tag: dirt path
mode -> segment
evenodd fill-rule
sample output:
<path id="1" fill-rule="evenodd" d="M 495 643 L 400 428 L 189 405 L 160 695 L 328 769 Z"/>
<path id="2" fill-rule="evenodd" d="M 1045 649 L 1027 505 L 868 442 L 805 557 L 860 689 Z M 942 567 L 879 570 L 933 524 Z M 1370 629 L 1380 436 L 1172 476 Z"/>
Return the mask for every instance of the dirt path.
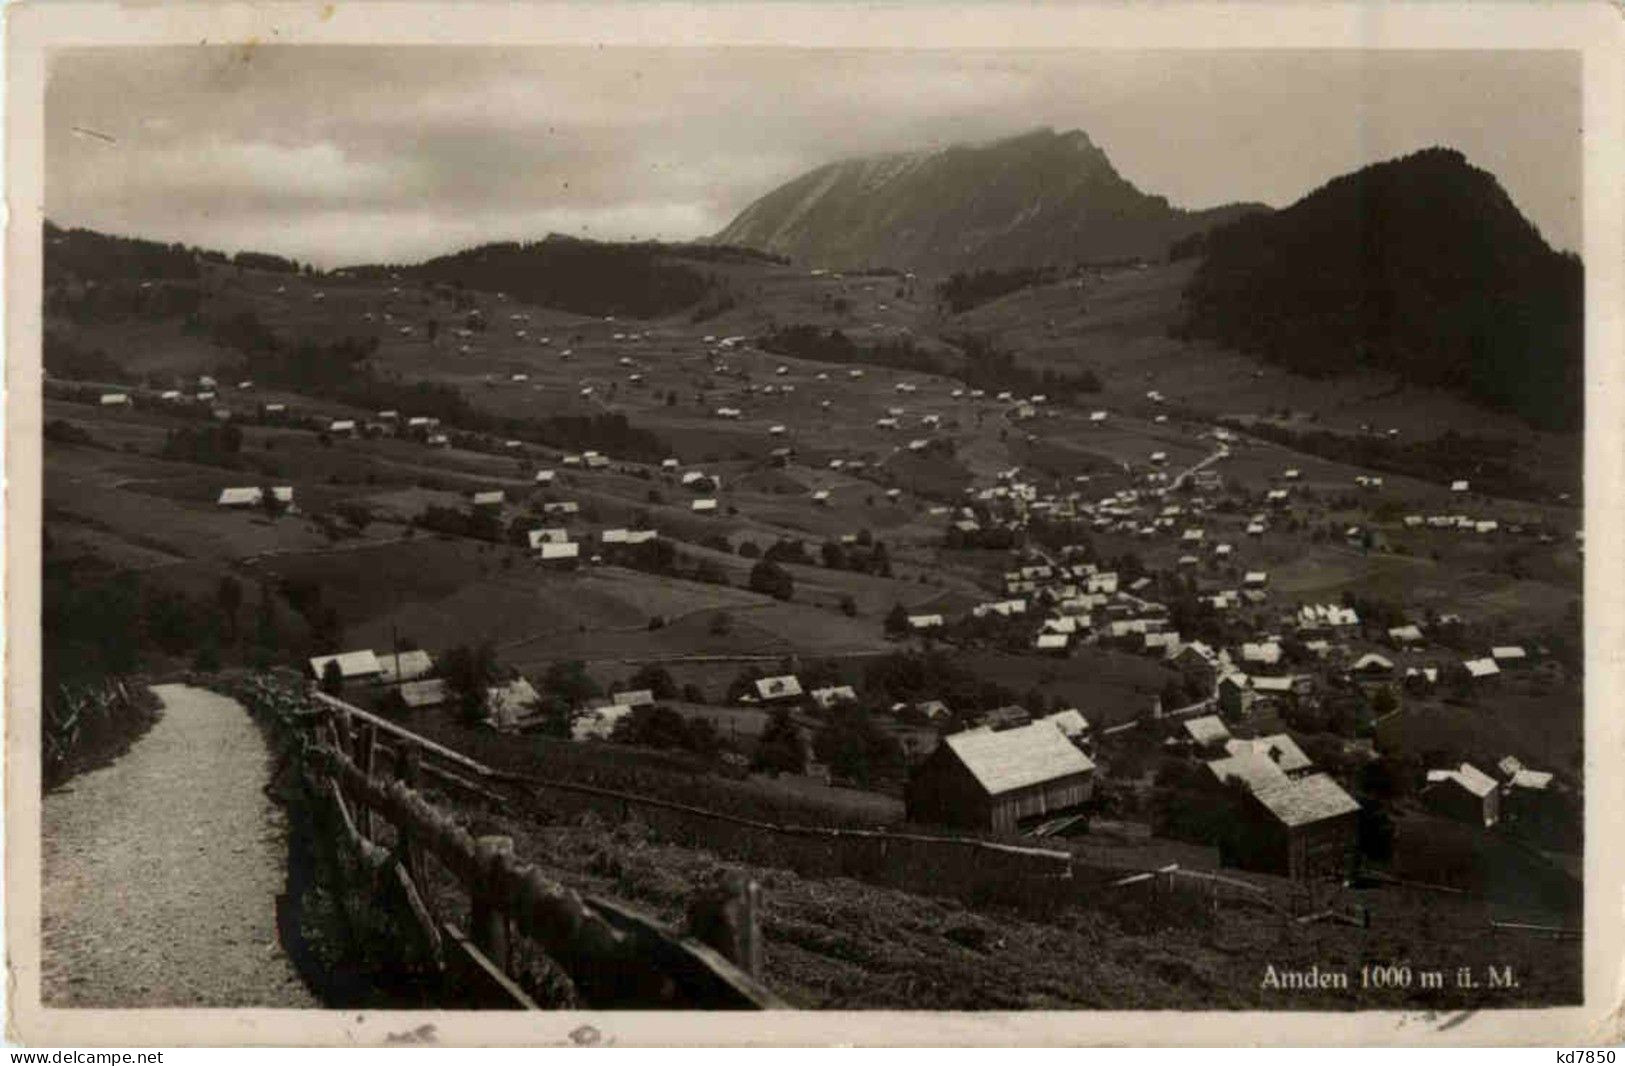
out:
<path id="1" fill-rule="evenodd" d="M 228 698 L 185 685 L 155 686 L 165 708 L 158 723 L 113 765 L 79 776 L 44 800 L 42 815 L 44 864 L 42 998 L 48 1005 L 127 1007 L 190 1006 L 318 1007 L 282 951 L 277 934 L 276 901 L 284 886 L 285 845 L 280 811 L 263 791 L 269 769 L 265 744 L 243 707 Z"/>

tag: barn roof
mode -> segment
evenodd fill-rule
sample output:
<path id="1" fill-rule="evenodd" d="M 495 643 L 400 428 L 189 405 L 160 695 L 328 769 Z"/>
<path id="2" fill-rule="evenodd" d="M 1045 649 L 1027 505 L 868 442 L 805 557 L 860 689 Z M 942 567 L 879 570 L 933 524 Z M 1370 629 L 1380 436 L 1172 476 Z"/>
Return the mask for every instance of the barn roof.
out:
<path id="1" fill-rule="evenodd" d="M 391 683 L 407 681 L 422 677 L 433 669 L 434 664 L 428 652 L 420 650 L 413 650 L 387 654 L 377 658 L 384 680 Z"/>
<path id="2" fill-rule="evenodd" d="M 417 708 L 436 706 L 445 702 L 449 696 L 445 679 L 428 679 L 408 682 L 401 685 L 399 690 L 402 698 L 408 707 Z"/>
<path id="3" fill-rule="evenodd" d="M 943 743 L 968 770 L 989 795 L 998 795 L 1065 777 L 1094 771 L 1094 763 L 1075 747 L 1055 723 L 1040 721 L 1028 725 L 1001 731 L 969 731 L 947 736 Z"/>
<path id="4" fill-rule="evenodd" d="M 330 662 L 336 661 L 344 678 L 372 675 L 381 673 L 381 665 L 372 650 L 358 650 L 339 654 L 313 657 L 310 662 L 313 672 L 319 679 Z"/>
<path id="5" fill-rule="evenodd" d="M 1288 774 L 1312 767 L 1313 763 L 1289 735 L 1283 733 L 1252 739 L 1232 739 L 1226 742 L 1226 751 L 1233 755 L 1248 752 L 1271 758 L 1280 769 Z"/>
<path id="6" fill-rule="evenodd" d="M 1463 762 L 1458 768 L 1449 770 L 1428 770 L 1427 779 L 1430 783 L 1453 781 L 1471 793 L 1482 798 L 1496 790 L 1497 786 L 1495 779 L 1469 763 Z"/>
<path id="7" fill-rule="evenodd" d="M 1216 744 L 1229 738 L 1231 734 L 1225 722 L 1217 715 L 1207 715 L 1188 719 L 1183 723 L 1183 727 L 1193 740 L 1202 745 Z"/>
<path id="8" fill-rule="evenodd" d="M 1221 759 L 1211 761 L 1206 764 L 1211 772 L 1222 782 L 1230 778 L 1241 779 L 1255 794 L 1278 787 L 1290 781 L 1285 771 L 1270 756 L 1249 748 L 1241 748 Z"/>
<path id="9" fill-rule="evenodd" d="M 758 696 L 763 699 L 778 699 L 800 697 L 803 692 L 799 679 L 794 675 L 781 676 L 758 679 L 754 683 Z"/>
<path id="10" fill-rule="evenodd" d="M 1358 811 L 1361 805 L 1337 784 L 1329 775 L 1321 773 L 1256 793 L 1257 798 L 1276 818 L 1289 827 L 1295 827 Z"/>

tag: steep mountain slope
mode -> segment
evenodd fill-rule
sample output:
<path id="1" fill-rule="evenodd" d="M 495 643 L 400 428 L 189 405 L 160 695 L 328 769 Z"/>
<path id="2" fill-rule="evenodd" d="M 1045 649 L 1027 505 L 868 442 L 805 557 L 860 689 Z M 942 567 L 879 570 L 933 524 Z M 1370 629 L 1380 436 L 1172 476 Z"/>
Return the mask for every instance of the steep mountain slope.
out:
<path id="1" fill-rule="evenodd" d="M 1436 147 L 1340 177 L 1277 213 L 1244 219 L 1207 235 L 1204 260 L 1188 286 L 1181 336 L 1210 339 L 1312 376 L 1336 375 L 1362 366 L 1388 370 L 1411 382 L 1453 390 L 1551 429 L 1578 426 L 1583 396 L 1583 277 L 1579 258 L 1554 251 L 1512 202 L 1493 175 L 1473 167 L 1456 151 Z"/>
<path id="2" fill-rule="evenodd" d="M 786 255 L 807 265 L 836 268 L 887 266 L 935 273 L 1163 256 L 1171 242 L 1260 208 L 1243 204 L 1192 213 L 1174 208 L 1164 198 L 1143 193 L 1118 174 L 1102 150 L 1081 131 L 1063 133 L 1042 129 L 982 146 L 954 146 L 934 152 L 904 153 L 842 161 L 821 167 L 767 194 L 744 210 L 715 240 Z"/>

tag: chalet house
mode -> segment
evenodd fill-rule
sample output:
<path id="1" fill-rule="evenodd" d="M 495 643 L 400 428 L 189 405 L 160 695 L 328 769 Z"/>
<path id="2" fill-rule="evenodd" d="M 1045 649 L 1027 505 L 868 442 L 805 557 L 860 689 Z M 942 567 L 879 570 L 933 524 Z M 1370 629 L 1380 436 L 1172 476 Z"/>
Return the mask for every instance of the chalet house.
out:
<path id="1" fill-rule="evenodd" d="M 584 742 L 592 740 L 610 740 L 617 724 L 624 719 L 630 717 L 634 709 L 631 705 L 620 703 L 587 709 L 574 716 L 571 725 L 571 740 L 577 742 Z"/>
<path id="2" fill-rule="evenodd" d="M 1068 651 L 1070 638 L 1067 633 L 1057 632 L 1044 632 L 1037 635 L 1033 646 L 1035 651 L 1053 655 L 1063 655 Z"/>
<path id="3" fill-rule="evenodd" d="M 909 821 L 1012 833 L 1021 825 L 1079 808 L 1092 796 L 1095 766 L 1054 723 L 1042 721 L 1003 731 L 977 729 L 948 736 L 911 776 L 905 795 Z"/>
<path id="4" fill-rule="evenodd" d="M 1279 664 L 1282 654 L 1281 645 L 1273 641 L 1245 642 L 1241 649 L 1241 661 L 1249 665 L 1264 666 L 1274 666 Z"/>
<path id="5" fill-rule="evenodd" d="M 540 561 L 558 567 L 568 568 L 578 565 L 580 557 L 580 544 L 573 542 L 542 541 L 537 547 Z"/>
<path id="6" fill-rule="evenodd" d="M 841 685 L 812 689 L 809 694 L 815 705 L 822 709 L 826 710 L 841 704 L 856 704 L 857 696 L 852 686 Z"/>
<path id="7" fill-rule="evenodd" d="M 799 679 L 793 675 L 764 678 L 754 681 L 755 699 L 764 704 L 774 704 L 795 702 L 803 698 L 803 690 Z"/>
<path id="8" fill-rule="evenodd" d="M 1465 761 L 1454 769 L 1429 770 L 1422 794 L 1423 801 L 1433 809 L 1449 817 L 1490 828 L 1499 820 L 1500 789 L 1497 780 Z"/>
<path id="9" fill-rule="evenodd" d="M 486 691 L 487 721 L 500 731 L 520 731 L 535 725 L 540 716 L 540 696 L 527 679 L 521 677 L 505 685 L 488 687 Z"/>
<path id="10" fill-rule="evenodd" d="M 1521 667 L 1527 664 L 1529 658 L 1524 648 L 1520 646 L 1499 646 L 1491 649 L 1491 657 L 1500 669 L 1504 671 Z"/>
<path id="11" fill-rule="evenodd" d="M 1250 680 L 1245 674 L 1231 673 L 1220 678 L 1217 687 L 1218 702 L 1222 713 L 1232 718 L 1242 718 L 1249 713 L 1254 699 Z"/>

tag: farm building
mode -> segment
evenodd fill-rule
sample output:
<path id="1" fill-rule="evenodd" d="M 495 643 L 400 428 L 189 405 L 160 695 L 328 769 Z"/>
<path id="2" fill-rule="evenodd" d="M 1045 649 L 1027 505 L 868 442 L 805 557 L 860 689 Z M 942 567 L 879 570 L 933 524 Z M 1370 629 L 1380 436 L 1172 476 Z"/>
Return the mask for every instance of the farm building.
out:
<path id="1" fill-rule="evenodd" d="M 757 679 L 754 683 L 755 699 L 763 703 L 781 703 L 797 701 L 803 697 L 803 690 L 799 679 L 793 674 L 774 677 Z"/>
<path id="2" fill-rule="evenodd" d="M 407 682 L 400 686 L 399 691 L 402 700 L 407 707 L 415 709 L 438 706 L 447 702 L 449 695 L 447 684 L 444 679 L 427 679 Z"/>
<path id="3" fill-rule="evenodd" d="M 1518 667 L 1527 663 L 1528 657 L 1524 648 L 1520 646 L 1499 646 L 1491 649 L 1491 657 L 1498 667 L 1504 670 Z"/>
<path id="4" fill-rule="evenodd" d="M 572 542 L 563 542 L 543 541 L 538 548 L 538 557 L 542 562 L 553 564 L 557 566 L 569 566 L 578 562 L 580 557 L 580 544 Z"/>
<path id="5" fill-rule="evenodd" d="M 1035 639 L 1033 648 L 1037 651 L 1052 654 L 1063 654 L 1067 651 L 1069 644 L 1068 634 L 1047 632 L 1039 634 Z"/>
<path id="6" fill-rule="evenodd" d="M 471 500 L 473 506 L 482 507 L 500 507 L 504 501 L 504 492 L 500 490 L 493 490 L 489 491 L 477 491 L 472 493 Z"/>
<path id="7" fill-rule="evenodd" d="M 555 478 L 555 472 L 551 470 L 538 470 L 534 479 L 537 484 L 551 484 Z"/>
<path id="8" fill-rule="evenodd" d="M 129 406 L 131 403 L 130 398 L 127 394 L 121 393 L 107 393 L 100 396 L 100 405 L 105 407 L 112 406 Z"/>
<path id="9" fill-rule="evenodd" d="M 1456 480 L 1451 483 L 1450 490 L 1454 493 L 1465 493 L 1469 491 L 1470 487 L 1470 483 L 1466 480 Z"/>
<path id="10" fill-rule="evenodd" d="M 717 509 L 717 501 L 713 498 L 707 498 L 703 499 L 697 499 L 692 502 L 691 509 L 694 512 L 705 513 L 714 513 Z"/>
<path id="11" fill-rule="evenodd" d="M 1423 642 L 1423 636 L 1418 626 L 1411 624 L 1402 626 L 1393 627 L 1388 630 L 1388 636 L 1392 644 L 1398 648 L 1417 646 Z"/>
<path id="12" fill-rule="evenodd" d="M 1485 682 L 1497 678 L 1501 673 L 1500 667 L 1492 656 L 1478 659 L 1464 661 L 1463 666 L 1466 670 L 1470 680 L 1474 682 Z"/>
<path id="13" fill-rule="evenodd" d="M 544 503 L 542 509 L 544 514 L 552 515 L 565 514 L 574 514 L 579 513 L 579 504 L 575 501 L 557 501 Z"/>
<path id="14" fill-rule="evenodd" d="M 359 650 L 343 653 L 314 657 L 308 661 L 313 674 L 319 681 L 330 663 L 336 663 L 345 682 L 355 680 L 373 681 L 379 679 L 382 673 L 382 668 L 375 654 L 370 650 Z"/>
<path id="15" fill-rule="evenodd" d="M 1433 809 L 1444 815 L 1473 824 L 1481 824 L 1488 829 L 1499 820 L 1500 791 L 1495 779 L 1469 763 L 1463 762 L 1458 768 L 1429 770 L 1422 794 L 1423 800 Z"/>
<path id="16" fill-rule="evenodd" d="M 1261 571 L 1249 571 L 1244 575 L 1243 582 L 1244 586 L 1252 588 L 1262 588 L 1268 584 L 1268 577 L 1267 572 Z"/>
<path id="17" fill-rule="evenodd" d="M 354 437 L 358 431 L 356 421 L 349 419 L 332 420 L 328 427 L 329 434 L 343 435 Z"/>
<path id="18" fill-rule="evenodd" d="M 386 684 L 393 684 L 412 681 L 423 677 L 432 672 L 434 664 L 428 652 L 420 650 L 392 652 L 378 658 L 382 679 Z"/>
<path id="19" fill-rule="evenodd" d="M 905 795 L 909 821 L 1014 833 L 1020 825 L 1078 808 L 1089 800 L 1093 792 L 1094 765 L 1053 722 L 1040 722 L 1004 731 L 974 730 L 948 736 L 911 776 Z"/>
<path id="20" fill-rule="evenodd" d="M 1377 653 L 1367 653 L 1355 661 L 1350 668 L 1352 673 L 1364 676 L 1386 676 L 1392 673 L 1395 664 L 1391 660 Z"/>
<path id="21" fill-rule="evenodd" d="M 1359 803 L 1326 774 L 1321 773 L 1252 793 L 1255 804 L 1251 846 L 1239 857 L 1241 865 L 1303 880 L 1321 876 L 1343 876 L 1347 871 L 1355 846 Z"/>
<path id="22" fill-rule="evenodd" d="M 908 616 L 908 625 L 912 631 L 921 631 L 941 628 L 945 622 L 941 614 L 924 614 Z"/>
<path id="23" fill-rule="evenodd" d="M 613 692 L 609 695 L 612 704 L 623 705 L 630 707 L 653 706 L 655 702 L 655 697 L 652 690 L 647 689 Z"/>
<path id="24" fill-rule="evenodd" d="M 259 487 L 233 487 L 222 490 L 217 500 L 217 505 L 229 507 L 244 507 L 259 506 L 263 501 L 263 489 Z M 273 486 L 272 491 L 273 497 L 278 503 L 289 504 L 293 503 L 294 491 L 293 486 Z"/>

